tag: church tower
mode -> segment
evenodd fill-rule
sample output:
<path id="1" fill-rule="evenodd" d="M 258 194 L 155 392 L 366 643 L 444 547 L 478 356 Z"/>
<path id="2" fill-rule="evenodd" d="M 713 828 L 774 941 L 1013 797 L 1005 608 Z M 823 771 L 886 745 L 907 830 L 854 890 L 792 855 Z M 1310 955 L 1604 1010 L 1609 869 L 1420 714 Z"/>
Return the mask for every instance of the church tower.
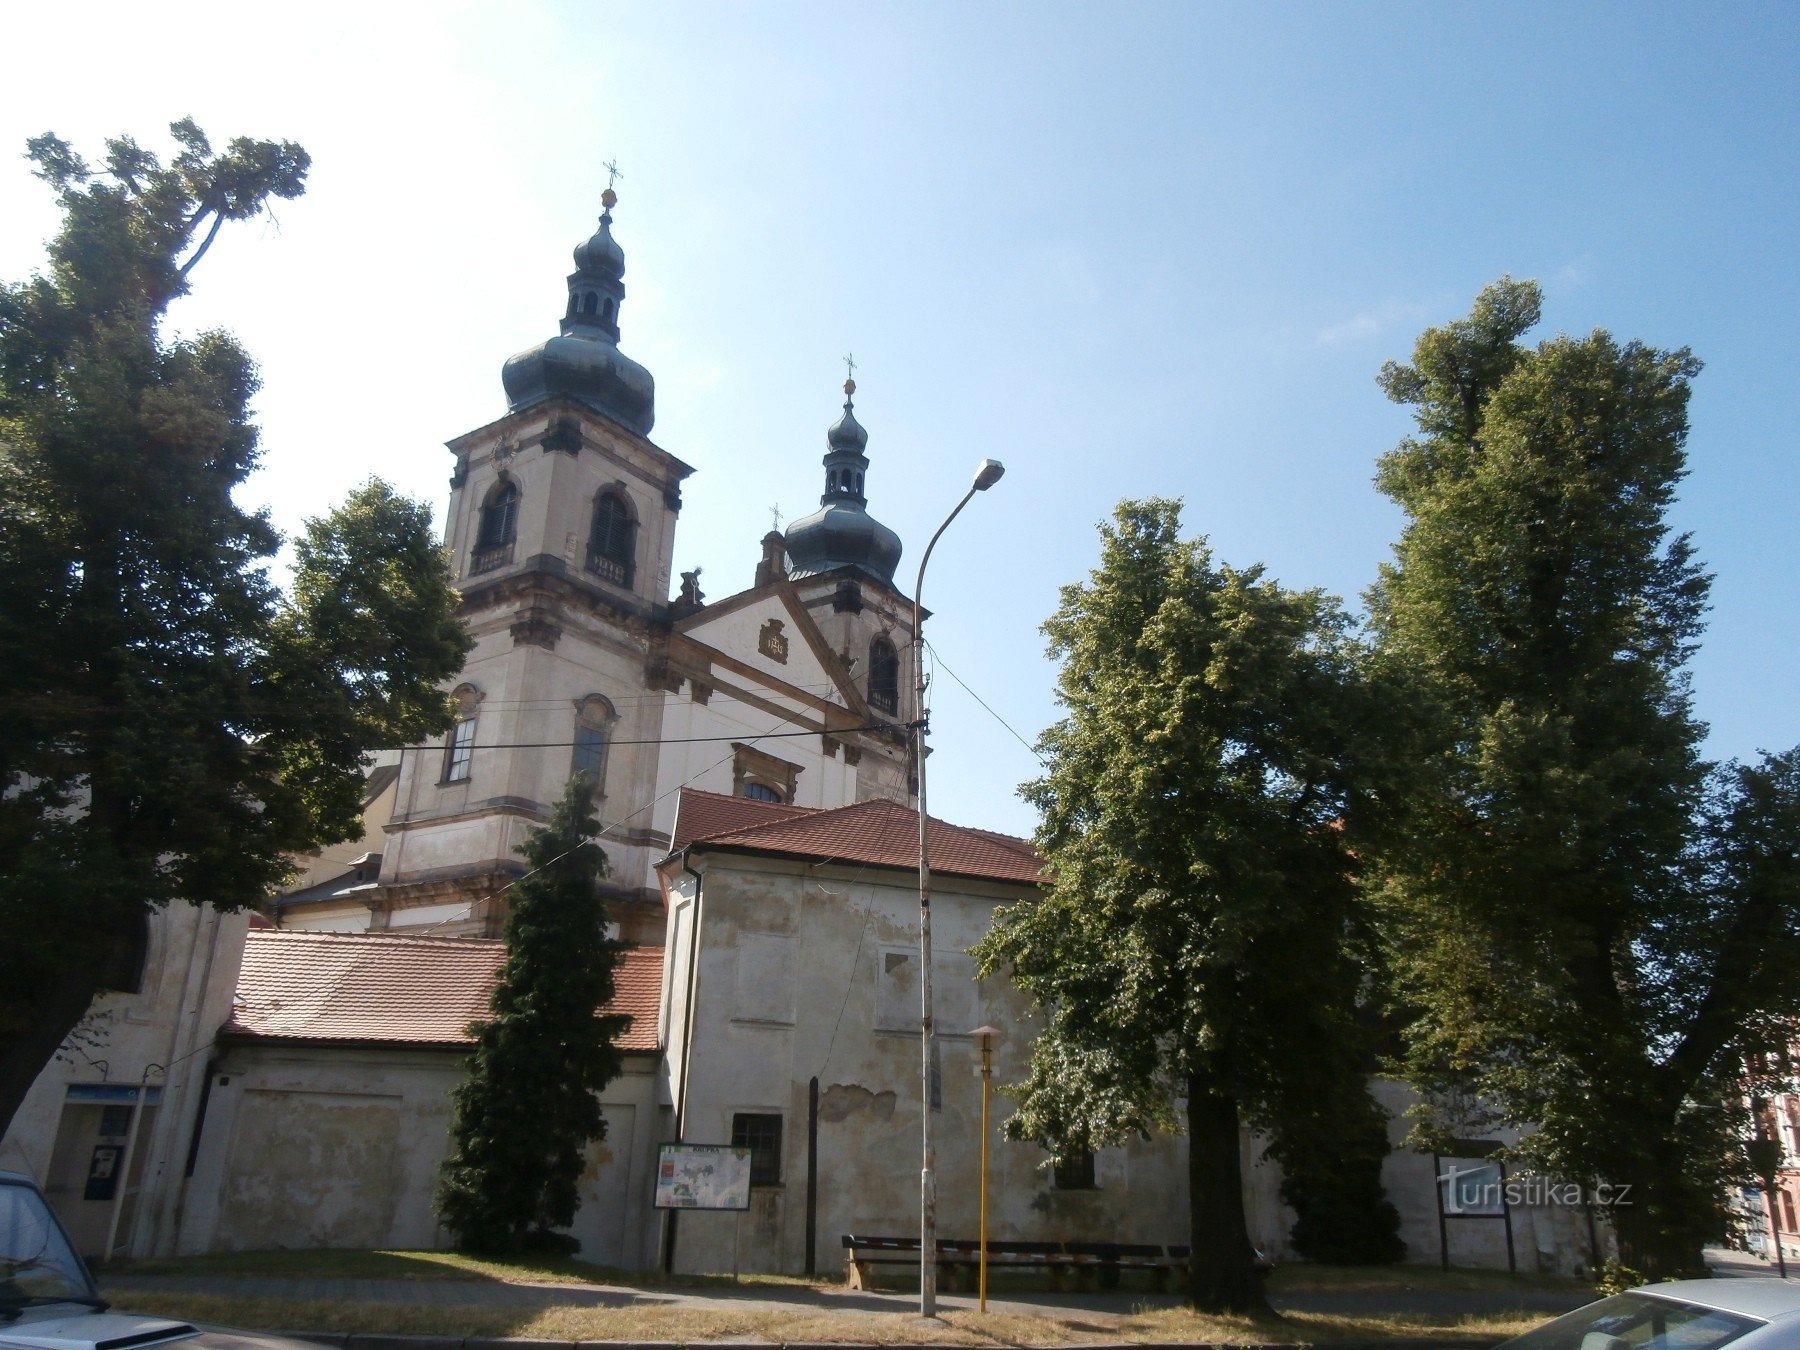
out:
<path id="1" fill-rule="evenodd" d="M 611 231 L 616 195 L 609 186 L 596 232 L 576 247 L 559 334 L 506 361 L 501 375 L 509 409 L 503 418 L 449 442 L 455 461 L 445 537 L 463 599 L 462 616 L 476 642 L 455 689 L 458 723 L 444 742 L 405 751 L 370 922 L 374 928 L 430 928 L 442 935 L 494 932 L 501 910 L 494 898 L 525 870 L 516 852 L 531 827 L 544 821 L 572 772 L 587 773 L 596 783 L 614 914 L 626 931 L 660 926 L 660 900 L 644 883 L 668 838 L 652 832 L 651 811 L 665 691 L 646 679 L 653 636 L 666 622 L 674 532 L 688 466 L 652 442 L 655 384 L 649 372 L 619 350 L 625 259 Z"/>

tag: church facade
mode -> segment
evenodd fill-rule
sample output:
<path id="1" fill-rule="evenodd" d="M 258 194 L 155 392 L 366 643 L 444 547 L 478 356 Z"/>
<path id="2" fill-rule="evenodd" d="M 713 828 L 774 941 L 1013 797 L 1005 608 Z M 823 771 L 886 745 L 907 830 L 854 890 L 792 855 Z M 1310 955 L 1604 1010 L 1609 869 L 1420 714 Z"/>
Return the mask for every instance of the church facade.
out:
<path id="1" fill-rule="evenodd" d="M 445 536 L 474 646 L 454 694 L 459 720 L 445 741 L 403 751 L 367 852 L 380 855 L 378 877 L 347 876 L 339 895 L 309 875 L 304 904 L 277 904 L 283 927 L 425 931 L 441 935 L 497 934 L 504 889 L 523 870 L 515 852 L 576 772 L 594 780 L 612 872 L 608 897 L 626 937 L 659 943 L 663 913 L 653 866 L 665 852 L 682 785 L 819 809 L 872 798 L 912 801 L 904 691 L 910 689 L 911 603 L 893 584 L 901 541 L 866 511 L 867 433 L 856 420 L 848 380 L 842 416 L 828 429 L 820 510 L 764 538 L 752 588 L 709 605 L 690 573 L 674 595 L 672 560 L 684 481 L 694 470 L 653 441 L 654 379 L 619 349 L 625 256 L 612 235 L 612 191 L 595 234 L 577 247 L 559 333 L 504 363 L 505 416 L 448 443 L 455 460 Z"/>

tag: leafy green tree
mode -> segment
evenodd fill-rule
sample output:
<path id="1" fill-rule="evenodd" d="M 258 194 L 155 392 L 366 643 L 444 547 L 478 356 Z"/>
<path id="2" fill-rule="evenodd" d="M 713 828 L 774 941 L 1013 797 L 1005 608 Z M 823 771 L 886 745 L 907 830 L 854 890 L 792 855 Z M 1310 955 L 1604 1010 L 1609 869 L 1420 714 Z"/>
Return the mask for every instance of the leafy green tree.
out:
<path id="1" fill-rule="evenodd" d="M 1187 1131 L 1191 1229 L 1190 1302 L 1203 1310 L 1268 1311 L 1252 1263 L 1242 1199 L 1240 1127 L 1262 1127 L 1291 1149 L 1305 1148 L 1307 1127 L 1367 1098 L 1362 1073 L 1367 1048 L 1354 1014 L 1361 921 L 1343 829 L 1376 765 L 1366 734 L 1375 722 L 1343 614 L 1321 593 L 1286 591 L 1260 573 L 1215 563 L 1203 541 L 1181 541 L 1176 502 L 1124 502 L 1102 534 L 1101 562 L 1086 583 L 1063 588 L 1060 608 L 1045 626 L 1065 716 L 1040 739 L 1047 772 L 1024 792 L 1044 813 L 1038 839 L 1050 879 L 1042 895 L 1007 908 L 976 951 L 984 973 L 1007 972 L 1047 1013 L 1008 1133 L 1046 1143 L 1054 1156 L 1120 1142 L 1138 1132 Z"/>
<path id="2" fill-rule="evenodd" d="M 1408 1070 L 1438 1106 L 1429 1128 L 1464 1134 L 1494 1123 L 1531 1131 L 1519 1151 L 1548 1176 L 1608 1183 L 1623 1262 L 1655 1278 L 1699 1268 L 1701 1242 L 1720 1230 L 1723 1180 L 1737 1169 L 1741 1066 L 1794 1025 L 1800 773 L 1791 754 L 1714 771 L 1702 762 L 1684 666 L 1700 630 L 1709 581 L 1665 518 L 1684 470 L 1689 386 L 1700 365 L 1689 353 L 1618 343 L 1605 332 L 1521 344 L 1541 314 L 1536 284 L 1505 279 L 1484 290 L 1467 319 L 1422 334 L 1411 363 L 1383 369 L 1385 392 L 1415 410 L 1419 432 L 1381 460 L 1378 481 L 1409 521 L 1369 600 L 1382 663 L 1413 689 L 1421 710 L 1420 770 L 1393 832 L 1370 855 L 1390 919 L 1400 999 L 1412 1013 Z"/>
<path id="3" fill-rule="evenodd" d="M 598 886 L 607 869 L 593 806 L 594 785 L 585 774 L 572 777 L 547 826 L 534 830 L 521 851 L 531 869 L 511 890 L 504 932 L 507 952 L 491 1001 L 491 1018 L 475 1027 L 478 1040 L 463 1082 L 456 1090 L 451 1153 L 441 1168 L 437 1210 L 464 1249 L 482 1252 L 575 1251 L 576 1239 L 553 1230 L 571 1225 L 580 1201 L 577 1188 L 587 1143 L 605 1138 L 606 1126 L 597 1095 L 619 1074 L 623 1059 L 616 1043 L 630 1018 L 601 1011 L 614 995 L 614 973 L 625 944 L 607 937 L 607 912 Z"/>
<path id="4" fill-rule="evenodd" d="M 0 650 L 0 704 L 7 711 L 0 737 L 0 1129 L 8 1122 L 38 1072 L 130 956 L 149 911 L 175 900 L 237 908 L 260 900 L 289 873 L 289 854 L 351 836 L 365 751 L 418 740 L 447 726 L 451 714 L 436 684 L 459 669 L 465 649 L 446 563 L 431 541 L 429 512 L 372 483 L 300 541 L 294 592 L 284 597 L 264 572 L 280 541 L 265 516 L 240 509 L 232 495 L 257 463 L 257 434 L 247 415 L 257 376 L 244 350 L 220 332 L 174 341 L 161 333 L 166 312 L 225 221 L 246 219 L 301 191 L 309 160 L 297 145 L 237 139 L 217 154 L 193 122 L 172 127 L 180 151 L 167 166 L 129 139 L 112 140 L 98 169 L 53 135 L 30 141 L 29 156 L 64 208 L 45 274 L 0 289 Z"/>

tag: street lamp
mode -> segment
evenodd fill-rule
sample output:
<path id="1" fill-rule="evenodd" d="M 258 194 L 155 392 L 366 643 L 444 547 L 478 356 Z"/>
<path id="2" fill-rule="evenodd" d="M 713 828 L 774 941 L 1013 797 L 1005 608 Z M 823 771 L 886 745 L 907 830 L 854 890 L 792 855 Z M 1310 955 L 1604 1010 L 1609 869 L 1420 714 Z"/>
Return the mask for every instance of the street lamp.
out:
<path id="1" fill-rule="evenodd" d="M 989 1135 L 989 1114 L 992 1066 L 992 1050 L 1004 1033 L 988 1023 L 968 1033 L 977 1041 L 980 1053 L 982 1086 L 978 1253 L 978 1285 L 979 1311 L 985 1313 L 987 1308 Z"/>
<path id="2" fill-rule="evenodd" d="M 922 588 L 926 567 L 938 540 L 977 491 L 986 491 L 1003 476 L 1004 467 L 998 460 L 986 459 L 979 465 L 969 488 L 933 534 L 922 556 L 915 585 L 913 609 L 913 663 L 915 679 L 914 756 L 917 789 L 921 966 L 922 1133 L 920 1289 L 920 1314 L 925 1318 L 936 1317 L 936 1219 L 934 1111 L 934 1073 L 935 1045 L 933 1015 L 930 909 L 930 870 L 927 830 L 925 681 L 922 627 Z"/>

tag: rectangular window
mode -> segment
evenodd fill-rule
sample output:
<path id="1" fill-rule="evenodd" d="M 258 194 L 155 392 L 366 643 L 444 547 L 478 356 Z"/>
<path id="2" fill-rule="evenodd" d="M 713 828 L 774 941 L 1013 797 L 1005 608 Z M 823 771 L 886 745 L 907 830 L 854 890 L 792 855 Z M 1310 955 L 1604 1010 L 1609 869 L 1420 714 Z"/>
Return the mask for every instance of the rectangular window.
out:
<path id="1" fill-rule="evenodd" d="M 773 1186 L 781 1183 L 781 1154 L 783 1118 L 778 1114 L 737 1113 L 733 1115 L 731 1143 L 732 1147 L 748 1147 L 752 1150 L 751 1182 L 752 1186 Z"/>
<path id="2" fill-rule="evenodd" d="M 471 717 L 457 722 L 451 732 L 447 744 L 443 782 L 450 783 L 468 781 L 470 777 L 476 725 L 475 719 Z"/>
<path id="3" fill-rule="evenodd" d="M 604 733 L 597 728 L 578 722 L 575 729 L 572 769 L 572 774 L 585 775 L 599 789 L 603 782 L 607 745 Z"/>
<path id="4" fill-rule="evenodd" d="M 1096 1189 L 1094 1155 L 1086 1151 L 1070 1151 L 1053 1168 L 1053 1185 L 1056 1190 L 1091 1190 Z"/>

